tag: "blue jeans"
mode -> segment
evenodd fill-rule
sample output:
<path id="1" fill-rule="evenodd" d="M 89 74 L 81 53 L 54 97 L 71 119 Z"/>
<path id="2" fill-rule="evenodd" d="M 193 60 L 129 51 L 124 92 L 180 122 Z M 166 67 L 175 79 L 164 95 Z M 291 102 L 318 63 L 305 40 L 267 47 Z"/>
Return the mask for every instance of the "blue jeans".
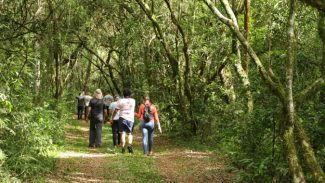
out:
<path id="1" fill-rule="evenodd" d="M 146 122 L 141 121 L 141 128 L 143 140 L 143 146 L 144 154 L 147 154 L 152 151 L 153 143 L 153 134 L 155 125 L 153 121 L 149 122 L 146 123 Z"/>

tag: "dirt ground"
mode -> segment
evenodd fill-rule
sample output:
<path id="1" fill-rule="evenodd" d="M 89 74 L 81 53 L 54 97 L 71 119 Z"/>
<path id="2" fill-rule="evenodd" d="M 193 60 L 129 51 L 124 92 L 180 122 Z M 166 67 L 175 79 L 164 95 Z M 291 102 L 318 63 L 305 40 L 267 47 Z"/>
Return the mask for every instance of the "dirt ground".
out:
<path id="1" fill-rule="evenodd" d="M 159 147 L 153 156 L 147 157 L 153 159 L 155 171 L 159 173 L 162 180 L 159 182 L 182 182 L 186 183 L 193 182 L 206 182 L 229 183 L 234 182 L 233 172 L 232 174 L 225 165 L 227 161 L 223 158 L 219 158 L 211 152 L 205 152 L 195 151 L 177 146 L 173 145 L 169 141 L 158 136 L 155 136 L 155 146 Z M 68 125 L 67 126 L 65 135 L 67 143 L 66 151 L 59 154 L 57 163 L 56 164 L 55 172 L 46 178 L 46 182 L 56 183 L 59 182 L 82 182 L 86 183 L 93 182 L 134 182 L 134 180 L 130 181 L 120 180 L 115 180 L 111 178 L 107 179 L 104 175 L 109 171 L 117 171 L 114 173 L 119 173 L 120 169 L 119 168 L 107 170 L 107 165 L 114 162 L 112 162 L 113 157 L 117 158 L 125 156 L 125 154 L 121 154 L 118 149 L 112 153 L 102 149 L 91 149 L 83 147 L 87 145 L 88 137 L 88 125 L 85 121 L 81 121 L 77 131 L 72 126 Z M 134 139 L 134 145 L 139 146 L 138 150 L 141 149 L 141 135 L 138 130 L 135 130 Z M 134 156 L 144 156 L 139 151 L 139 155 Z"/>

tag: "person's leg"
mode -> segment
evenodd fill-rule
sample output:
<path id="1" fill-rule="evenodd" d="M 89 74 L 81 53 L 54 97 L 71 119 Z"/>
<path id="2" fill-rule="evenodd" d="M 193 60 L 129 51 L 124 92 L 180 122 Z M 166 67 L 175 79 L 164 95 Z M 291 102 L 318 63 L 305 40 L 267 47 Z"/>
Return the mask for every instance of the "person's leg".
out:
<path id="1" fill-rule="evenodd" d="M 125 140 L 126 134 L 127 133 L 123 132 L 119 134 L 121 134 L 121 145 L 122 153 L 126 152 L 125 151 Z"/>
<path id="2" fill-rule="evenodd" d="M 143 150 L 144 154 L 148 154 L 148 129 L 146 127 L 144 122 L 141 122 L 142 139 L 143 145 Z"/>
<path id="3" fill-rule="evenodd" d="M 124 126 L 123 121 L 124 119 L 120 117 L 118 122 L 119 126 L 119 132 L 121 137 L 120 140 L 121 141 L 120 145 L 122 149 L 122 153 L 124 153 L 125 149 L 125 139 L 126 135 L 125 130 L 125 124 Z"/>
<path id="4" fill-rule="evenodd" d="M 100 123 L 96 123 L 96 147 L 100 147 L 102 144 L 101 138 L 102 132 L 102 124 L 103 124 L 101 121 Z"/>
<path id="5" fill-rule="evenodd" d="M 117 124 L 117 129 L 118 141 L 118 145 L 121 145 L 121 134 L 119 133 L 120 129 L 119 124 L 118 126 Z M 116 123 L 118 124 L 118 122 Z"/>
<path id="6" fill-rule="evenodd" d="M 78 119 L 82 119 L 80 118 L 81 112 L 81 106 L 78 106 L 77 109 Z"/>
<path id="7" fill-rule="evenodd" d="M 128 146 L 132 146 L 133 138 L 133 137 L 132 133 L 129 133 L 128 136 Z"/>
<path id="8" fill-rule="evenodd" d="M 133 137 L 132 133 L 134 125 L 134 122 L 133 122 L 126 120 L 125 123 L 126 123 L 126 127 L 127 127 L 126 131 L 128 135 L 128 149 L 129 153 L 133 153 L 132 142 L 133 144 Z"/>
<path id="9" fill-rule="evenodd" d="M 89 147 L 94 147 L 95 145 L 95 134 L 96 132 L 95 123 L 91 121 L 90 123 L 89 130 Z"/>
<path id="10" fill-rule="evenodd" d="M 150 122 L 146 124 L 148 124 L 148 142 L 149 140 L 148 145 L 149 154 L 152 154 L 153 142 L 153 138 L 154 132 L 153 134 L 154 130 L 154 122 Z"/>
<path id="11" fill-rule="evenodd" d="M 118 137 L 119 132 L 118 131 L 118 121 L 114 120 L 112 126 L 111 125 L 112 129 L 113 141 L 113 146 L 119 145 L 117 144 L 119 140 L 117 139 Z"/>
<path id="12" fill-rule="evenodd" d="M 88 108 L 89 107 L 85 106 L 85 115 L 84 116 L 86 121 L 88 118 Z"/>
<path id="13" fill-rule="evenodd" d="M 82 105 L 80 108 L 80 119 L 82 119 L 84 108 Z"/>

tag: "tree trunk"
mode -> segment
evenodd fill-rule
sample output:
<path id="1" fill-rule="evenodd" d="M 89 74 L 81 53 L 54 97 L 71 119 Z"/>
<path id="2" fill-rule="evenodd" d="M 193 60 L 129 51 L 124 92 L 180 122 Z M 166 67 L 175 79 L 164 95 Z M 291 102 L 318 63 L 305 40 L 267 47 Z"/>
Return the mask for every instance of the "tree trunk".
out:
<path id="1" fill-rule="evenodd" d="M 34 67 L 35 77 L 34 92 L 35 90 L 34 101 L 37 105 L 39 104 L 41 100 L 40 101 L 41 85 L 41 63 L 40 59 L 36 59 L 35 62 Z M 33 48 L 35 52 L 40 49 L 39 41 L 38 39 L 34 42 L 33 46 L 34 44 Z M 42 58 L 41 52 L 40 54 L 40 58 Z"/>
<path id="2" fill-rule="evenodd" d="M 315 156 L 315 154 L 304 131 L 296 115 L 295 125 L 295 129 L 297 138 L 298 138 L 299 144 L 302 148 L 302 151 L 307 164 L 309 167 L 314 177 L 314 178 L 317 182 L 318 183 L 324 183 L 325 181 L 325 176 L 323 171 L 321 167 L 317 162 L 317 160 Z"/>
<path id="3" fill-rule="evenodd" d="M 244 23 L 244 27 L 245 33 L 244 35 L 246 40 L 249 42 L 250 28 L 250 4 L 251 0 L 245 0 L 245 6 Z M 245 71 L 247 74 L 248 76 L 249 68 L 249 55 L 245 49 L 244 50 L 244 62 L 243 67 Z"/>
<path id="4" fill-rule="evenodd" d="M 280 100 L 283 105 L 286 116 L 285 120 L 286 122 L 285 127 L 285 131 L 283 137 L 286 143 L 288 154 L 290 169 L 292 173 L 294 182 L 305 182 L 304 176 L 300 165 L 299 165 L 297 153 L 294 142 L 293 130 L 303 130 L 302 128 L 298 128 L 294 129 L 295 126 L 297 126 L 294 116 L 294 107 L 292 89 L 293 66 L 294 60 L 294 19 L 295 15 L 294 10 L 294 0 L 291 0 L 290 5 L 290 11 L 288 31 L 289 36 L 288 57 L 286 71 L 286 90 L 284 90 L 282 85 L 276 77 L 270 73 L 266 71 L 263 65 L 254 51 L 245 38 L 241 33 L 235 23 L 230 19 L 222 15 L 220 11 L 214 6 L 210 0 L 204 0 L 207 5 L 214 14 L 235 33 L 237 37 L 248 52 L 254 62 L 257 66 L 263 79 L 265 79 L 266 83 L 274 93 Z M 323 77 L 314 82 L 311 87 L 308 87 L 296 96 L 299 98 L 303 98 L 311 92 L 315 90 L 320 84 L 324 82 Z M 306 151 L 305 155 L 308 155 L 309 160 L 312 160 L 313 152 L 313 148 L 307 149 L 308 146 L 310 146 L 305 139 L 302 141 L 305 145 Z M 229 4 L 227 0 L 222 0 L 223 5 L 227 8 L 227 13 L 229 13 Z M 315 164 L 319 164 L 316 161 Z M 315 175 L 315 172 L 312 173 Z M 302 131 L 298 133 L 302 133 Z"/>
<path id="5" fill-rule="evenodd" d="M 293 183 L 306 183 L 302 169 L 299 163 L 296 149 L 294 141 L 294 135 L 293 131 L 294 129 L 293 125 L 291 125 L 285 130 L 284 137 L 283 137 L 287 148 L 287 152 L 289 159 L 289 164 L 290 170 L 292 174 L 293 178 Z M 286 121 L 288 120 L 287 118 Z"/>
<path id="6" fill-rule="evenodd" d="M 233 84 L 232 78 L 232 74 L 230 68 L 229 70 L 229 66 L 225 66 L 221 71 L 219 74 L 220 78 L 224 88 L 226 98 L 228 103 L 233 103 L 236 99 L 236 95 Z"/>
<path id="7" fill-rule="evenodd" d="M 253 97 L 250 90 L 250 84 L 248 76 L 248 66 L 249 65 L 245 62 L 248 61 L 249 56 L 246 50 L 247 49 L 244 49 L 245 53 L 244 63 L 243 65 L 240 47 L 240 43 L 235 33 L 233 33 L 232 36 L 232 53 L 237 55 L 237 58 L 235 62 L 235 67 L 237 72 L 246 91 L 245 96 L 246 94 L 247 106 L 247 112 L 250 113 L 253 111 Z M 235 25 L 238 29 L 237 14 L 236 5 L 235 1 L 232 1 L 232 8 L 234 13 L 230 12 L 230 9 L 228 9 L 227 14 L 231 17 L 233 22 L 234 22 L 234 27 Z M 247 35 L 246 33 L 245 31 L 245 35 Z M 246 40 L 248 40 L 247 38 L 246 36 Z"/>
<path id="8" fill-rule="evenodd" d="M 88 61 L 88 63 L 86 73 L 84 82 L 83 86 L 83 90 L 85 93 L 88 92 L 88 85 L 91 74 L 91 65 L 92 67 L 91 61 Z"/>
<path id="9" fill-rule="evenodd" d="M 41 100 L 39 100 L 40 98 L 40 94 L 41 78 L 41 64 L 39 59 L 36 59 L 35 68 L 35 100 L 33 100 L 37 103 Z"/>
<path id="10" fill-rule="evenodd" d="M 295 0 L 290 0 L 290 5 L 288 23 L 288 46 L 287 53 L 288 57 L 286 63 L 286 101 L 285 105 L 286 109 L 286 117 L 285 132 L 284 137 L 287 147 L 289 160 L 290 170 L 292 174 L 294 183 L 301 183 L 306 182 L 304 176 L 303 172 L 298 160 L 299 159 L 297 153 L 296 148 L 294 142 L 294 132 L 293 134 L 294 127 L 295 113 L 294 109 L 293 96 L 293 69 L 295 57 L 294 52 L 295 39 L 294 35 L 295 11 Z"/>
<path id="11" fill-rule="evenodd" d="M 321 75 L 322 78 L 325 79 L 325 13 L 321 12 L 320 13 L 319 23 L 318 26 L 318 30 L 321 40 L 323 44 L 322 55 L 322 62 L 320 67 Z M 325 91 L 323 90 L 321 90 L 320 95 L 320 101 L 324 106 L 325 104 Z M 325 122 L 325 119 L 324 120 Z"/>

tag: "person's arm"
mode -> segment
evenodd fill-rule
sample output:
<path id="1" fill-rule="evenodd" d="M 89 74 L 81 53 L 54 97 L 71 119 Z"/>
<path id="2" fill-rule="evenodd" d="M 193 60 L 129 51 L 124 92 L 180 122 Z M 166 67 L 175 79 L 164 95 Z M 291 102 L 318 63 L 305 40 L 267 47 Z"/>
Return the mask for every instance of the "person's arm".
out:
<path id="1" fill-rule="evenodd" d="M 153 114 L 154 118 L 154 122 L 155 122 L 160 133 L 162 133 L 162 131 L 159 119 L 157 109 L 155 106 L 153 106 L 154 108 Z"/>
<path id="2" fill-rule="evenodd" d="M 113 123 L 113 119 L 116 114 L 117 114 L 120 109 L 120 104 L 118 101 L 115 107 L 113 112 L 112 113 L 110 120 L 111 124 Z"/>
<path id="3" fill-rule="evenodd" d="M 85 118 L 86 122 L 88 122 L 90 114 L 91 108 L 89 105 L 87 108 L 87 116 L 85 117 L 86 119 Z"/>
<path id="4" fill-rule="evenodd" d="M 114 112 L 110 107 L 108 110 L 108 117 L 107 115 L 108 119 L 106 120 L 110 121 L 112 118 L 112 113 Z"/>
<path id="5" fill-rule="evenodd" d="M 142 104 L 139 106 L 138 113 L 137 113 L 134 115 L 138 118 L 141 118 L 143 111 L 144 105 Z"/>
<path id="6" fill-rule="evenodd" d="M 106 106 L 104 109 L 104 123 L 106 123 L 108 116 Z"/>
<path id="7" fill-rule="evenodd" d="M 107 121 L 109 122 L 110 126 L 113 122 L 114 115 L 113 115 L 115 110 L 114 110 L 110 107 L 108 111 L 108 118 Z"/>

